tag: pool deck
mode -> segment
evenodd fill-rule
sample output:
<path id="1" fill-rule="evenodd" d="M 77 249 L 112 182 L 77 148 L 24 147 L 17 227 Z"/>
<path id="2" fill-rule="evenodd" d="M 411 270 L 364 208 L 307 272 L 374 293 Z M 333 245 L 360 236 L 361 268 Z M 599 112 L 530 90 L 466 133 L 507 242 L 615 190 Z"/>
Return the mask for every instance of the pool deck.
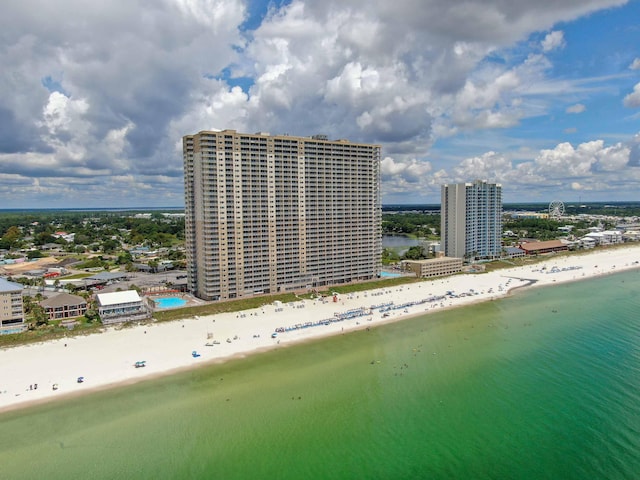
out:
<path id="1" fill-rule="evenodd" d="M 413 272 L 409 272 L 393 271 L 384 270 L 379 273 L 380 278 L 397 278 L 402 277 L 411 276 L 415 277 L 415 274 Z"/>
<path id="2" fill-rule="evenodd" d="M 188 307 L 189 306 L 194 306 L 198 304 L 190 295 L 178 292 L 161 292 L 149 294 L 145 297 L 152 300 L 154 309 L 164 310 Z M 181 302 L 181 304 L 169 305 L 163 306 L 163 303 L 158 300 L 169 299 L 171 304 L 171 300 Z"/>

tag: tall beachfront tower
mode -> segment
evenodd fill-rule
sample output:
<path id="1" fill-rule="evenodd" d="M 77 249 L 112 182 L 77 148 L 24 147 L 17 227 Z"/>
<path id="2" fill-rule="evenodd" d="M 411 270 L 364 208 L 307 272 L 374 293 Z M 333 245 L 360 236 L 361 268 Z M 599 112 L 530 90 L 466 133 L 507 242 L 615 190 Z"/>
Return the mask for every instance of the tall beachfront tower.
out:
<path id="1" fill-rule="evenodd" d="M 502 185 L 478 180 L 472 183 L 446 184 L 441 186 L 441 241 L 446 256 L 463 258 L 470 260 L 475 258 L 484 259 L 498 258 L 501 253 L 502 219 Z"/>
<path id="2" fill-rule="evenodd" d="M 185 183 L 186 249 L 189 290 L 199 298 L 210 300 L 238 298 L 264 293 L 275 293 L 369 280 L 377 277 L 381 267 L 381 237 L 380 146 L 354 143 L 345 140 L 329 141 L 326 136 L 301 137 L 238 133 L 234 130 L 204 131 L 183 137 Z"/>

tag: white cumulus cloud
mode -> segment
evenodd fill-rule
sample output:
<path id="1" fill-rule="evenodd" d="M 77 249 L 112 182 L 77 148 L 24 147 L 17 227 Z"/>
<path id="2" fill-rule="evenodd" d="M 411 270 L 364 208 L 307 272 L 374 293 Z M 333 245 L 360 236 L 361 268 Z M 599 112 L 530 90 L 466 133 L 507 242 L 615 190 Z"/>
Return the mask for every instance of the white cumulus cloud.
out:
<path id="1" fill-rule="evenodd" d="M 304 135 L 319 133 L 360 142 L 380 143 L 387 158 L 382 162 L 384 192 L 431 194 L 441 180 L 468 174 L 507 176 L 518 172 L 544 184 L 542 165 L 512 162 L 508 152 L 500 153 L 500 140 L 476 153 L 449 152 L 445 159 L 432 154 L 433 147 L 444 140 L 472 137 L 479 141 L 492 132 L 503 131 L 533 118 L 545 118 L 561 104 L 584 102 L 582 79 L 553 78 L 555 55 L 565 42 L 565 34 L 556 27 L 608 8 L 624 5 L 626 0 L 502 1 L 398 0 L 296 0 L 268 3 L 264 17 L 255 18 L 257 6 L 245 0 L 117 0 L 98 2 L 25 0 L 5 3 L 0 21 L 0 164 L 10 185 L 25 185 L 26 196 L 16 187 L 12 196 L 3 185 L 0 194 L 21 206 L 25 201 L 49 206 L 62 203 L 69 207 L 91 198 L 97 206 L 118 200 L 125 205 L 182 205 L 183 174 L 180 139 L 186 134 L 213 128 Z M 626 106 L 638 106 L 637 89 L 624 100 Z"/>
<path id="2" fill-rule="evenodd" d="M 570 106 L 565 109 L 566 113 L 577 114 L 584 112 L 586 110 L 586 106 L 582 104 L 578 103 Z"/>
<path id="3" fill-rule="evenodd" d="M 553 31 L 546 35 L 541 44 L 543 51 L 547 52 L 561 48 L 565 46 L 564 34 L 563 31 Z"/>
<path id="4" fill-rule="evenodd" d="M 631 108 L 635 108 L 640 107 L 640 82 L 634 86 L 633 92 L 625 96 L 623 102 L 624 106 Z"/>

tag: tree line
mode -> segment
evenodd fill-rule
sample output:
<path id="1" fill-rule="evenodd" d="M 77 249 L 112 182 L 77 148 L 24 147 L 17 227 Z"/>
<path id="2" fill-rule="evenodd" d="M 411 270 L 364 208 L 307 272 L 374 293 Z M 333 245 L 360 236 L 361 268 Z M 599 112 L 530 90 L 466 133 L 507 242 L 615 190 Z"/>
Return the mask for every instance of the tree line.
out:
<path id="1" fill-rule="evenodd" d="M 12 212 L 0 214 L 0 249 L 10 250 L 23 247 L 29 237 L 33 246 L 38 247 L 48 244 L 59 244 L 63 246 L 79 247 L 97 244 L 104 253 L 112 253 L 119 250 L 122 242 L 132 245 L 145 244 L 155 247 L 168 247 L 184 241 L 184 217 L 166 217 L 158 212 L 151 213 L 151 217 L 136 217 L 134 212 L 74 212 L 58 211 L 46 212 L 38 212 L 20 213 Z M 75 234 L 72 242 L 68 242 L 62 238 L 53 235 L 60 231 Z"/>

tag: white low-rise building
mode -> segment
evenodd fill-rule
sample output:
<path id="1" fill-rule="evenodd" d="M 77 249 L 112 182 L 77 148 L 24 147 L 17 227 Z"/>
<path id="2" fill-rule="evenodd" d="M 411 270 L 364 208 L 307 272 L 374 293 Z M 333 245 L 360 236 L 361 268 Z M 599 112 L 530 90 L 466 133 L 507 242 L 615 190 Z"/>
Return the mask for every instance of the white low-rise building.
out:
<path id="1" fill-rule="evenodd" d="M 598 245 L 602 246 L 623 243 L 622 232 L 615 230 L 607 230 L 609 231 L 593 232 L 588 234 L 585 236 L 595 240 Z"/>
<path id="2" fill-rule="evenodd" d="M 585 249 L 591 249 L 597 246 L 597 241 L 595 238 L 586 236 L 580 239 L 578 243 L 578 247 Z"/>
<path id="3" fill-rule="evenodd" d="M 96 295 L 97 304 L 100 318 L 103 324 L 112 324 L 133 321 L 141 321 L 150 318 L 151 314 L 144 301 L 135 290 L 128 290 L 119 292 L 103 293 Z"/>

